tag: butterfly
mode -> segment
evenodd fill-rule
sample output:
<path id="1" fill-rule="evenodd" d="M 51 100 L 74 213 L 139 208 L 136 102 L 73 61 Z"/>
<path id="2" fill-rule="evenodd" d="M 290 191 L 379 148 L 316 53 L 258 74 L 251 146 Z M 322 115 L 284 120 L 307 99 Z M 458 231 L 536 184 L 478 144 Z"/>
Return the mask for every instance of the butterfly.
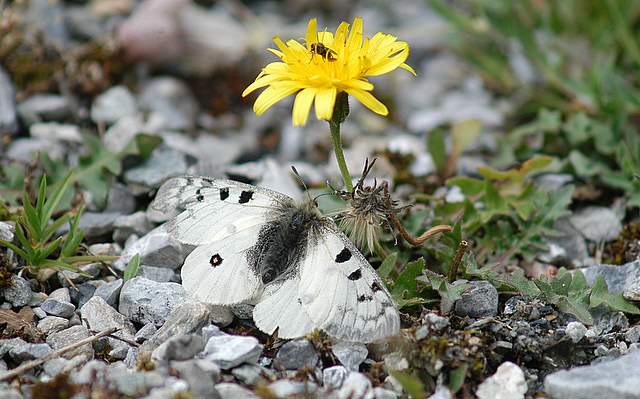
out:
<path id="1" fill-rule="evenodd" d="M 170 179 L 162 185 L 151 205 L 152 209 L 167 214 L 179 213 L 165 225 L 167 230 L 177 241 L 197 247 L 186 257 L 181 271 L 182 283 L 186 290 L 202 302 L 220 305 L 254 303 L 253 320 L 259 329 L 269 335 L 277 331 L 279 338 L 297 338 L 319 329 L 336 338 L 361 342 L 372 342 L 398 333 L 400 325 L 399 313 L 386 287 L 373 268 L 355 246 L 340 230 L 332 219 L 321 214 L 315 201 L 311 199 L 300 203 L 281 193 L 230 180 L 186 176 Z"/>

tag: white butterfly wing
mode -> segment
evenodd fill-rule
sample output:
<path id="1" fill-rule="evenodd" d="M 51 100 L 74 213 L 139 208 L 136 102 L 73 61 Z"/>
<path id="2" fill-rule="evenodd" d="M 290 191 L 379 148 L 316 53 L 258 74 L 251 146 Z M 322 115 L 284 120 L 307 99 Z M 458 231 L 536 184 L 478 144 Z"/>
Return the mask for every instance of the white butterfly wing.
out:
<path id="1" fill-rule="evenodd" d="M 197 247 L 185 260 L 181 273 L 183 285 L 187 291 L 203 302 L 218 304 L 235 304 L 250 300 L 258 294 L 263 286 L 261 278 L 249 264 L 247 253 L 256 243 L 260 230 L 264 224 L 278 217 L 279 213 L 288 206 L 293 206 L 293 200 L 279 193 L 230 180 L 186 176 L 172 179 L 163 184 L 151 206 L 156 211 L 171 214 L 176 210 L 183 211 L 167 223 L 167 231 L 178 240 Z"/>
<path id="2" fill-rule="evenodd" d="M 347 340 L 363 342 L 370 342 L 398 334 L 400 326 L 399 314 L 387 289 L 375 271 L 351 241 L 333 224 L 310 234 L 307 255 L 300 267 L 300 282 L 298 288 L 298 294 L 307 313 L 316 326 L 333 336 Z"/>
<path id="3" fill-rule="evenodd" d="M 229 180 L 187 176 L 171 179 L 162 185 L 150 207 L 159 212 L 172 213 L 176 209 L 183 211 L 167 223 L 167 231 L 184 244 L 199 245 L 223 239 L 274 219 L 278 216 L 278 211 L 287 206 L 293 206 L 293 200 L 282 194 L 250 185 Z"/>

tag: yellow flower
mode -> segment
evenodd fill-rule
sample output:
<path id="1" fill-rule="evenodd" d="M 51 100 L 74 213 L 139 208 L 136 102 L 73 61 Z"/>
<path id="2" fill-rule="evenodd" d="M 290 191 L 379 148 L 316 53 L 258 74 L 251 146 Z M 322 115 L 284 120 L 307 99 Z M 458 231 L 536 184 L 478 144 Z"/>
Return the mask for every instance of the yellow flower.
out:
<path id="1" fill-rule="evenodd" d="M 387 108 L 370 93 L 374 86 L 365 77 L 381 75 L 392 71 L 399 67 L 409 71 L 415 75 L 415 71 L 405 62 L 409 54 L 409 45 L 405 42 L 397 41 L 395 36 L 378 32 L 371 38 L 363 38 L 363 20 L 357 16 L 349 32 L 349 23 L 341 22 L 334 35 L 330 32 L 317 32 L 317 22 L 315 18 L 309 21 L 304 45 L 295 40 L 290 40 L 285 44 L 278 36 L 273 39 L 279 50 L 268 49 L 282 60 L 268 64 L 249 87 L 242 93 L 243 97 L 257 89 L 267 86 L 257 98 L 253 107 L 255 114 L 260 115 L 277 102 L 297 92 L 293 108 L 293 126 L 306 124 L 311 105 L 315 100 L 315 112 L 318 119 L 331 120 L 337 93 L 345 92 L 353 96 L 374 112 L 384 116 L 388 114 Z"/>

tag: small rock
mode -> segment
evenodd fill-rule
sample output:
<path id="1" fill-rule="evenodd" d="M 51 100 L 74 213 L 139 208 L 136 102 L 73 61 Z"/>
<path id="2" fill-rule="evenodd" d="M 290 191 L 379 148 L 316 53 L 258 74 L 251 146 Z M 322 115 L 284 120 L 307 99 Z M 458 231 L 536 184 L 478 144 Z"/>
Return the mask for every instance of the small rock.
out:
<path id="1" fill-rule="evenodd" d="M 39 319 L 43 319 L 48 316 L 47 315 L 40 307 L 34 307 L 36 308 L 32 308 L 34 315 Z M 55 316 L 50 316 L 53 317 Z"/>
<path id="2" fill-rule="evenodd" d="M 375 387 L 373 390 L 373 395 L 375 399 L 394 399 L 398 398 L 398 396 L 395 392 L 379 387 Z"/>
<path id="3" fill-rule="evenodd" d="M 160 282 L 175 282 L 176 274 L 172 269 L 151 266 L 141 265 L 138 274 L 139 277 L 143 277 L 153 281 Z"/>
<path id="4" fill-rule="evenodd" d="M 449 326 L 450 323 L 448 318 L 440 316 L 434 313 L 427 313 L 424 317 L 424 323 L 428 325 L 435 331 L 440 331 Z"/>
<path id="5" fill-rule="evenodd" d="M 126 282 L 122 288 L 120 296 L 119 309 L 120 313 L 126 316 L 132 321 L 144 324 L 149 322 L 153 322 L 158 326 L 162 325 L 173 308 L 184 302 L 186 295 L 184 289 L 180 284 L 172 283 L 159 283 L 141 277 L 137 277 Z"/>
<path id="6" fill-rule="evenodd" d="M 77 307 L 80 308 L 91 298 L 92 298 L 94 294 L 96 289 L 96 285 L 92 282 L 87 282 L 89 283 L 84 283 L 76 285 L 77 291 L 76 289 L 70 290 L 72 301 L 73 303 L 77 303 Z"/>
<path id="7" fill-rule="evenodd" d="M 194 125 L 198 110 L 198 105 L 188 87 L 180 80 L 170 77 L 159 77 L 152 80 L 142 87 L 139 97 L 141 107 L 143 110 L 150 111 L 162 117 L 166 129 L 171 130 L 178 130 L 191 129 Z"/>
<path id="8" fill-rule="evenodd" d="M 23 397 L 18 390 L 6 387 L 7 388 L 0 386 L 0 397 L 4 399 L 23 399 Z"/>
<path id="9" fill-rule="evenodd" d="M 6 222 L 2 221 L 1 223 L 0 221 L 0 239 L 11 243 L 14 241 L 15 235 L 15 223 L 13 222 Z"/>
<path id="10" fill-rule="evenodd" d="M 136 200 L 134 196 L 125 185 L 119 183 L 115 183 L 110 186 L 107 198 L 107 203 L 104 212 L 111 213 L 116 213 L 126 215 L 134 213 L 136 208 Z"/>
<path id="11" fill-rule="evenodd" d="M 104 123 L 111 124 L 126 116 L 131 116 L 137 114 L 137 107 L 135 98 L 125 86 L 114 86 L 105 92 L 99 95 L 95 100 L 91 108 L 91 119 L 96 123 Z"/>
<path id="12" fill-rule="evenodd" d="M 230 324 L 233 319 L 228 307 L 218 306 L 197 302 L 189 301 L 173 309 L 160 329 L 141 346 L 141 351 L 145 351 L 150 352 L 171 337 L 180 334 L 199 334 L 203 327 L 207 326 L 211 323 L 215 323 L 224 326 Z M 204 341 L 208 341 L 207 337 L 203 337 Z"/>
<path id="13" fill-rule="evenodd" d="M 610 241 L 617 237 L 622 228 L 620 219 L 612 209 L 604 207 L 592 207 L 584 208 L 570 216 L 569 220 L 572 225 L 587 239 L 594 242 L 605 242 Z"/>
<path id="14" fill-rule="evenodd" d="M 150 158 L 143 162 L 140 166 L 127 170 L 124 175 L 124 179 L 128 184 L 137 186 L 143 192 L 157 188 L 169 178 L 181 175 L 187 172 L 188 165 L 186 156 L 182 153 L 171 149 L 163 148 L 157 148 L 152 154 Z"/>
<path id="15" fill-rule="evenodd" d="M 270 370 L 257 365 L 249 364 L 246 364 L 236 367 L 231 370 L 232 375 L 239 381 L 246 385 L 255 385 L 261 381 L 265 381 L 263 374 L 268 375 Z"/>
<path id="16" fill-rule="evenodd" d="M 123 362 L 127 367 L 128 368 L 135 368 L 137 365 L 138 354 L 139 352 L 138 348 L 134 347 L 130 347 L 123 361 Z"/>
<path id="17" fill-rule="evenodd" d="M 196 398 L 209 398 L 213 399 L 222 398 L 215 387 L 215 382 L 209 373 L 201 368 L 202 362 L 197 360 L 188 360 L 186 361 L 172 361 L 171 364 L 172 369 L 176 370 L 179 377 L 185 380 L 189 385 L 189 390 Z"/>
<path id="18" fill-rule="evenodd" d="M 385 366 L 391 369 L 396 370 L 405 370 L 409 368 L 409 364 L 407 359 L 399 352 L 393 352 L 387 354 L 383 357 L 384 359 Z"/>
<path id="19" fill-rule="evenodd" d="M 119 328 L 112 336 L 117 337 L 130 341 L 134 341 L 135 328 L 125 316 L 119 313 L 105 301 L 102 297 L 94 296 L 80 309 L 81 317 L 88 325 L 91 330 L 98 332 L 113 328 Z M 105 337 L 105 339 L 112 351 L 110 355 L 117 359 L 124 359 L 130 346 L 130 345 L 123 341 L 115 338 Z"/>
<path id="20" fill-rule="evenodd" d="M 338 365 L 336 366 L 329 367 L 323 370 L 323 385 L 327 388 L 334 390 L 339 389 L 350 372 L 343 366 Z"/>
<path id="21" fill-rule="evenodd" d="M 8 353 L 13 349 L 16 347 L 22 346 L 27 344 L 27 342 L 20 338 L 12 338 L 10 339 L 0 339 L 0 359 L 1 359 Z"/>
<path id="22" fill-rule="evenodd" d="M 112 233 L 113 232 L 115 220 L 121 215 L 117 213 L 106 213 L 84 212 L 80 218 L 79 228 L 83 230 L 87 239 L 96 238 Z"/>
<path id="23" fill-rule="evenodd" d="M 296 370 L 306 366 L 315 367 L 318 360 L 318 356 L 313 345 L 307 340 L 294 340 L 285 343 L 279 350 L 275 359 L 277 365 L 285 369 Z"/>
<path id="24" fill-rule="evenodd" d="M 56 299 L 49 298 L 42 303 L 41 307 L 47 314 L 60 317 L 66 318 L 70 318 L 74 313 L 76 308 L 73 304 L 69 302 Z"/>
<path id="25" fill-rule="evenodd" d="M 71 302 L 71 298 L 70 296 L 69 289 L 64 287 L 55 290 L 49 294 L 49 299 L 56 299 L 60 301 L 67 302 Z"/>
<path id="26" fill-rule="evenodd" d="M 75 285 L 88 281 L 92 278 L 96 278 L 100 273 L 103 267 L 102 263 L 91 263 L 82 266 L 81 265 L 79 269 L 84 273 L 78 273 L 68 270 L 63 270 L 58 273 L 58 280 L 62 286 L 67 288 L 72 287 L 71 282 Z"/>
<path id="27" fill-rule="evenodd" d="M 364 362 L 367 357 L 368 353 L 366 345 L 361 343 L 355 342 L 341 341 L 334 344 L 331 349 L 333 353 L 343 366 L 352 371 L 358 371 L 360 364 Z"/>
<path id="28" fill-rule="evenodd" d="M 137 343 L 142 343 L 144 342 L 153 336 L 157 330 L 157 328 L 154 323 L 151 322 L 146 324 L 135 334 L 134 338 Z"/>
<path id="29" fill-rule="evenodd" d="M 314 386 L 311 382 L 307 382 L 293 381 L 285 379 L 281 379 L 271 383 L 268 387 L 272 394 L 279 398 L 283 399 L 303 395 L 307 395 L 311 394 L 316 390 Z"/>
<path id="30" fill-rule="evenodd" d="M 566 325 L 565 332 L 570 338 L 574 343 L 578 343 L 585 335 L 587 331 L 587 329 L 585 325 L 579 322 L 571 322 Z"/>
<path id="31" fill-rule="evenodd" d="M 47 337 L 46 342 L 55 350 L 57 350 L 74 343 L 89 337 L 90 335 L 88 329 L 80 324 L 51 334 Z M 86 344 L 77 348 L 62 355 L 65 359 L 71 359 L 78 355 L 85 355 L 87 360 L 93 359 L 94 351 L 91 344 Z"/>
<path id="32" fill-rule="evenodd" d="M 251 391 L 237 384 L 231 383 L 220 383 L 215 385 L 215 387 L 221 398 L 228 399 L 258 399 L 260 398 Z"/>
<path id="33" fill-rule="evenodd" d="M 144 122 L 141 115 L 134 115 L 130 116 L 125 116 L 121 118 L 106 130 L 102 140 L 104 147 L 113 152 L 118 153 L 123 151 L 132 141 L 136 136 L 145 130 Z M 121 212 L 124 214 L 129 214 L 135 212 L 135 199 L 134 197 L 133 209 L 129 212 Z M 113 199 L 111 201 L 113 204 Z"/>
<path id="34" fill-rule="evenodd" d="M 27 343 L 23 345 L 16 346 L 10 350 L 9 354 L 13 360 L 20 363 L 23 362 L 36 359 L 39 359 L 53 352 L 50 346 L 46 344 L 39 344 Z"/>
<path id="35" fill-rule="evenodd" d="M 93 383 L 95 376 L 101 377 L 104 373 L 108 366 L 104 361 L 100 360 L 89 360 L 79 371 L 71 372 L 70 377 L 71 381 L 75 384 L 87 385 Z"/>
<path id="36" fill-rule="evenodd" d="M 606 281 L 610 293 L 622 293 L 634 284 L 635 282 L 640 280 L 640 260 L 622 265 L 617 266 L 603 265 L 596 265 L 581 269 L 586 278 L 588 283 L 592 286 L 598 276 L 602 276 Z"/>
<path id="37" fill-rule="evenodd" d="M 640 325 L 637 325 L 632 327 L 626 331 L 624 336 L 626 341 L 631 344 L 636 343 L 640 341 Z"/>
<path id="38" fill-rule="evenodd" d="M 364 374 L 357 372 L 350 372 L 343 382 L 342 386 L 338 392 L 337 397 L 341 399 L 354 398 L 373 399 L 373 388 L 371 382 Z"/>
<path id="39" fill-rule="evenodd" d="M 523 371 L 516 365 L 510 362 L 505 362 L 499 366 L 495 374 L 488 378 L 480 384 L 476 393 L 479 399 L 514 399 L 523 398 L 527 391 L 527 385 Z"/>
<path id="40" fill-rule="evenodd" d="M 578 367 L 568 370 L 563 370 L 552 373 L 545 378 L 544 384 L 546 393 L 555 399 L 592 398 L 625 399 L 640 398 L 640 375 L 637 371 L 640 367 L 640 352 L 633 352 L 611 361 L 606 361 L 593 365 Z"/>
<path id="41" fill-rule="evenodd" d="M 141 236 L 151 231 L 154 227 L 148 219 L 145 212 L 140 211 L 132 214 L 119 216 L 114 223 L 115 230 L 113 236 L 114 241 L 123 242 L 130 236 L 134 234 Z"/>
<path id="42" fill-rule="evenodd" d="M 82 355 L 79 355 L 70 360 L 63 358 L 55 358 L 48 361 L 43 365 L 43 369 L 46 374 L 51 377 L 54 377 L 62 373 L 66 373 L 86 362 L 86 358 Z"/>
<path id="43" fill-rule="evenodd" d="M 37 325 L 37 328 L 41 331 L 46 335 L 63 330 L 69 327 L 69 320 L 64 318 L 53 316 L 47 316 L 40 321 Z"/>
<path id="44" fill-rule="evenodd" d="M 206 345 L 203 353 L 205 358 L 218 364 L 223 369 L 229 369 L 244 363 L 257 363 L 263 348 L 255 337 L 247 336 L 237 336 L 227 335 L 225 336 L 215 336 L 210 338 Z"/>
<path id="45" fill-rule="evenodd" d="M 570 222 L 568 217 L 562 217 L 555 221 L 553 228 L 557 232 L 551 237 L 546 237 L 547 242 L 551 245 L 556 245 L 562 248 L 566 254 L 565 259 L 555 259 L 556 262 L 562 262 L 566 261 L 578 266 L 582 266 L 583 262 L 588 258 L 588 249 L 584 238 L 581 234 Z"/>
<path id="46" fill-rule="evenodd" d="M 8 133 L 13 134 L 17 132 L 17 119 L 15 103 L 15 92 L 10 78 L 4 69 L 0 67 L 0 134 Z"/>
<path id="47" fill-rule="evenodd" d="M 155 349 L 152 353 L 152 357 L 154 360 L 165 361 L 177 360 L 179 361 L 192 359 L 197 354 L 203 350 L 204 346 L 204 341 L 199 335 L 191 334 L 181 334 L 170 338 Z"/>
<path id="48" fill-rule="evenodd" d="M 79 128 L 77 125 L 67 124 L 61 124 L 53 122 L 47 123 L 35 123 L 29 128 L 31 137 L 40 139 L 76 143 L 82 143 L 82 136 Z"/>
<path id="49" fill-rule="evenodd" d="M 173 238 L 165 231 L 164 226 L 159 226 L 126 248 L 119 259 L 113 262 L 113 267 L 120 271 L 124 271 L 125 267 L 136 254 L 139 254 L 141 264 L 147 266 L 151 266 L 167 268 L 174 270 L 182 266 L 185 258 L 191 250 Z"/>
<path id="50" fill-rule="evenodd" d="M 4 296 L 5 300 L 10 303 L 14 307 L 21 307 L 27 305 L 30 301 L 32 297 L 32 292 L 29 285 L 28 281 L 23 278 L 19 276 L 13 276 L 12 280 L 11 285 L 3 290 L 2 291 L 0 296 Z"/>
<path id="51" fill-rule="evenodd" d="M 498 305 L 498 293 L 495 287 L 490 283 L 486 281 L 471 281 L 467 283 L 471 286 L 462 294 L 462 298 L 455 302 L 455 312 L 458 316 L 463 317 L 467 316 L 473 318 L 489 317 L 497 315 Z"/>
<path id="52" fill-rule="evenodd" d="M 623 294 L 624 298 L 625 298 L 631 301 L 640 301 L 640 280 L 636 280 L 629 285 L 624 289 Z"/>
<path id="53" fill-rule="evenodd" d="M 448 388 L 444 386 L 440 386 L 436 388 L 436 392 L 427 399 L 453 399 L 453 396 Z"/>
<path id="54" fill-rule="evenodd" d="M 94 296 L 103 298 L 107 304 L 113 308 L 117 308 L 118 300 L 123 284 L 123 279 L 118 279 L 108 283 L 104 284 L 97 288 L 94 293 Z"/>
<path id="55" fill-rule="evenodd" d="M 229 306 L 234 316 L 242 320 L 253 320 L 253 310 L 254 306 L 250 304 L 240 303 L 241 304 L 236 304 Z"/>
<path id="56" fill-rule="evenodd" d="M 17 108 L 18 113 L 23 120 L 28 125 L 46 120 L 58 120 L 65 119 L 69 114 L 71 109 L 70 104 L 67 98 L 63 96 L 52 94 L 35 94 L 20 102 Z"/>

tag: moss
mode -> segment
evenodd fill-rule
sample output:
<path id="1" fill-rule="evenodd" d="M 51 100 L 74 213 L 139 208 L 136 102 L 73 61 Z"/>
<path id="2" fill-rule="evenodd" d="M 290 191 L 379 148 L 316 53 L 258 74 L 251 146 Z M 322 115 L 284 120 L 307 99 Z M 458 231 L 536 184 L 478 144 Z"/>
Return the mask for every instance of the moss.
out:
<path id="1" fill-rule="evenodd" d="M 11 271 L 9 269 L 9 263 L 4 254 L 0 254 L 0 289 L 7 288 L 13 285 L 13 280 Z"/>
<path id="2" fill-rule="evenodd" d="M 604 263 L 619 265 L 635 261 L 640 257 L 640 223 L 630 223 L 624 226 L 617 238 L 605 247 L 603 259 Z"/>

